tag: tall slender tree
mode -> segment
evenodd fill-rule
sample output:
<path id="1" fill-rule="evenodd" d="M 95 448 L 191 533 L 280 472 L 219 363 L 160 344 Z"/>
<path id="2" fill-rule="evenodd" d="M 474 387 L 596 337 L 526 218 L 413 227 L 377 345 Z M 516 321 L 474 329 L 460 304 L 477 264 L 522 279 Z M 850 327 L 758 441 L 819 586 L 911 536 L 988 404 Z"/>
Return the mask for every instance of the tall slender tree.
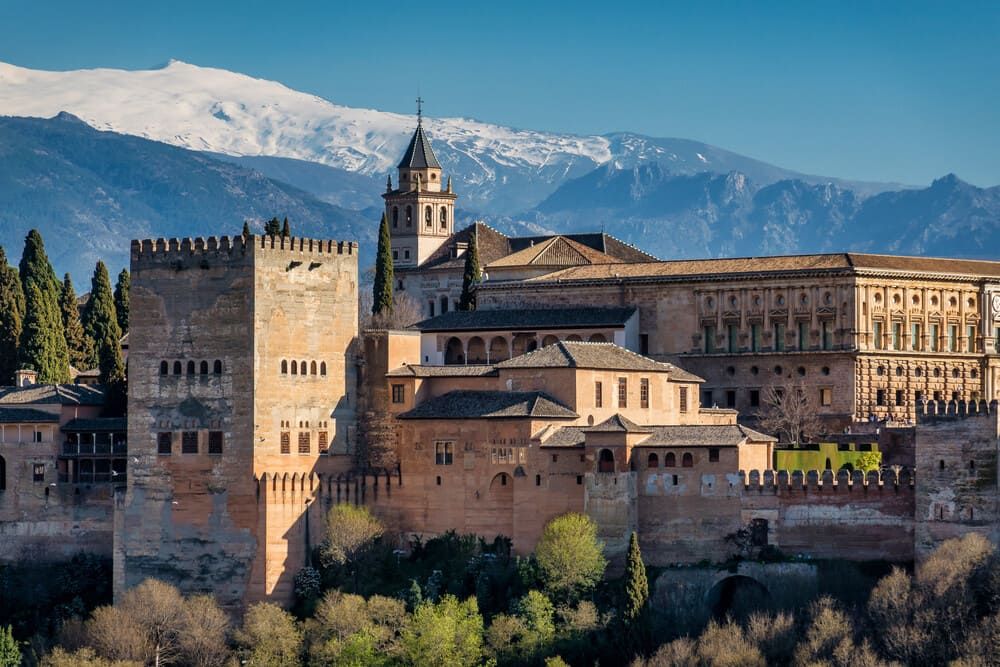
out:
<path id="1" fill-rule="evenodd" d="M 61 383 L 69 381 L 69 357 L 59 305 L 60 286 L 45 251 L 42 238 L 38 230 L 31 230 L 27 236 L 19 268 L 19 272 L 25 297 L 25 315 L 19 351 L 19 365 L 37 370 L 39 383 Z"/>
<path id="2" fill-rule="evenodd" d="M 387 219 L 384 212 L 380 222 L 373 291 L 372 315 L 377 316 L 390 316 L 393 309 L 393 283 L 394 279 L 391 252 L 391 239 Z"/>
<path id="3" fill-rule="evenodd" d="M 69 355 L 70 364 L 79 370 L 88 370 L 93 351 L 93 344 L 84 331 L 80 317 L 76 295 L 70 274 L 66 273 L 63 281 L 60 299 L 60 312 L 64 329 L 64 334 Z"/>
<path id="4" fill-rule="evenodd" d="M 473 229 L 465 256 L 462 291 L 459 303 L 459 310 L 471 311 L 476 309 L 476 298 L 475 287 L 481 281 L 482 275 L 478 254 L 477 237 Z"/>
<path id="5" fill-rule="evenodd" d="M 242 235 L 246 240 L 251 234 L 251 232 L 248 221 L 245 220 L 243 224 Z"/>
<path id="6" fill-rule="evenodd" d="M 122 335 L 128 332 L 129 328 L 129 318 L 130 304 L 129 300 L 130 280 L 130 275 L 127 269 L 123 268 L 117 278 L 114 293 L 114 302 L 117 319 Z"/>
<path id="7" fill-rule="evenodd" d="M 25 306 L 22 286 L 17 270 L 8 264 L 4 249 L 0 246 L 0 384 L 12 384 L 18 364 L 18 349 L 23 323 Z"/>
<path id="8" fill-rule="evenodd" d="M 122 357 L 120 340 L 122 336 L 118 323 L 109 275 L 106 267 L 102 261 L 98 261 L 93 275 L 90 296 L 84 316 L 84 328 L 94 342 L 94 354 L 100 373 L 100 382 L 105 385 L 107 392 L 107 411 L 112 414 L 123 413 L 125 397 L 125 369 Z"/>
<path id="9" fill-rule="evenodd" d="M 277 217 L 274 217 L 266 223 L 264 231 L 266 235 L 273 236 L 277 236 L 280 232 L 280 228 L 281 224 Z"/>
<path id="10" fill-rule="evenodd" d="M 642 559 L 636 532 L 632 531 L 630 539 L 624 579 L 625 587 L 625 595 L 623 615 L 627 624 L 631 624 L 637 621 L 645 610 L 649 595 L 648 581 L 644 564 Z"/>
<path id="11" fill-rule="evenodd" d="M 281 236 L 284 238 L 290 238 L 291 236 L 290 227 L 289 222 L 287 217 L 285 217 L 283 223 L 281 230 Z"/>

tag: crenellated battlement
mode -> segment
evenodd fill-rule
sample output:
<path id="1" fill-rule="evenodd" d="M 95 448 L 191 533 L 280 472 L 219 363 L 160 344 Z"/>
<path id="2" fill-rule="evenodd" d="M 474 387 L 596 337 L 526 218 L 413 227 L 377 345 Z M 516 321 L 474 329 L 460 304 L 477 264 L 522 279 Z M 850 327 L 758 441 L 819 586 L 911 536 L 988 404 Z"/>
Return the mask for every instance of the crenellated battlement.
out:
<path id="1" fill-rule="evenodd" d="M 974 417 L 985 417 L 997 415 L 999 406 L 997 399 L 990 402 L 982 401 L 935 401 L 931 400 L 918 403 L 916 407 L 917 422 L 923 424 L 931 424 L 944 420 L 956 420 Z"/>
<path id="2" fill-rule="evenodd" d="M 351 241 L 324 240 L 298 237 L 286 237 L 265 235 L 244 237 L 243 235 L 184 238 L 166 238 L 131 240 L 131 260 L 134 266 L 161 264 L 167 262 L 179 263 L 175 268 L 185 268 L 185 262 L 198 262 L 216 259 L 224 260 L 243 257 L 255 248 L 268 253 L 282 253 L 291 256 L 357 255 L 358 243 Z"/>
<path id="3" fill-rule="evenodd" d="M 840 470 L 835 472 L 831 470 L 788 471 L 760 470 L 739 471 L 741 481 L 746 491 L 764 493 L 796 492 L 815 493 L 866 493 L 888 491 L 914 491 L 914 476 L 911 470 L 902 467 L 898 472 L 893 469 L 871 472 Z"/>
<path id="4" fill-rule="evenodd" d="M 391 495 L 393 487 L 402 487 L 402 478 L 400 472 L 396 471 L 380 471 L 350 472 L 337 474 L 305 473 L 264 473 L 255 478 L 258 501 L 268 504 L 291 504 L 298 506 L 304 498 L 322 499 L 329 503 L 349 502 L 355 504 L 378 501 L 384 495 Z"/>

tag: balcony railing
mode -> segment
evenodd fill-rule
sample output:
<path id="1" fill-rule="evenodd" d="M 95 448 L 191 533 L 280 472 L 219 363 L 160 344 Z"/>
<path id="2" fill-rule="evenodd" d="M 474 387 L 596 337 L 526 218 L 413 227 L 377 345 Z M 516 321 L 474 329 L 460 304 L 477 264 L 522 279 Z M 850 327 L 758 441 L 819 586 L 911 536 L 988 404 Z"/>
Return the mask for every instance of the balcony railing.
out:
<path id="1" fill-rule="evenodd" d="M 98 443 L 80 443 L 68 441 L 63 443 L 62 454 L 66 456 L 89 455 L 122 455 L 127 454 L 127 442 L 121 441 L 112 443 L 108 442 Z"/>

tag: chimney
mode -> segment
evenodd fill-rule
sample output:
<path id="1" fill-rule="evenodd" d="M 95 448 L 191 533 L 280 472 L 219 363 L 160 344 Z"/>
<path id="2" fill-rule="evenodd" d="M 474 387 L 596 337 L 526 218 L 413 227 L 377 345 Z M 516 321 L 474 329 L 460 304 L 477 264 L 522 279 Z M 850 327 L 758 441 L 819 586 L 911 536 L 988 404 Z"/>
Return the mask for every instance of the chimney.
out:
<path id="1" fill-rule="evenodd" d="M 15 387 L 29 387 L 37 384 L 37 371 L 30 369 L 22 369 L 15 371 Z"/>

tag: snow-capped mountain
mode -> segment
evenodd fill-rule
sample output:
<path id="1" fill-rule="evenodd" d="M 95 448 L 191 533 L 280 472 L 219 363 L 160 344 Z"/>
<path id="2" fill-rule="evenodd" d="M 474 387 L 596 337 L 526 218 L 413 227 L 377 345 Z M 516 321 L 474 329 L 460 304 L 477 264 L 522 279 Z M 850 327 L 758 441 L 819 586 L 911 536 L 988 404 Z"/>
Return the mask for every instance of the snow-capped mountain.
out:
<path id="1" fill-rule="evenodd" d="M 0 63 L 0 115 L 50 118 L 65 110 L 96 128 L 147 138 L 185 148 L 234 156 L 277 157 L 307 161 L 382 179 L 393 169 L 415 126 L 415 116 L 342 106 L 277 83 L 223 70 L 173 61 L 161 68 L 137 71 L 94 69 L 59 72 L 34 70 Z M 698 142 L 681 139 L 656 139 L 628 133 L 599 136 L 581 136 L 515 129 L 464 118 L 426 118 L 424 123 L 446 172 L 453 176 L 467 210 L 502 214 L 528 210 L 566 182 L 607 163 L 623 168 L 650 161 L 662 164 L 673 173 L 724 172 L 739 170 L 761 185 L 795 177 L 810 182 L 827 182 L 832 179 L 805 176 Z M 889 187 L 868 184 L 865 189 L 873 193 Z"/>

